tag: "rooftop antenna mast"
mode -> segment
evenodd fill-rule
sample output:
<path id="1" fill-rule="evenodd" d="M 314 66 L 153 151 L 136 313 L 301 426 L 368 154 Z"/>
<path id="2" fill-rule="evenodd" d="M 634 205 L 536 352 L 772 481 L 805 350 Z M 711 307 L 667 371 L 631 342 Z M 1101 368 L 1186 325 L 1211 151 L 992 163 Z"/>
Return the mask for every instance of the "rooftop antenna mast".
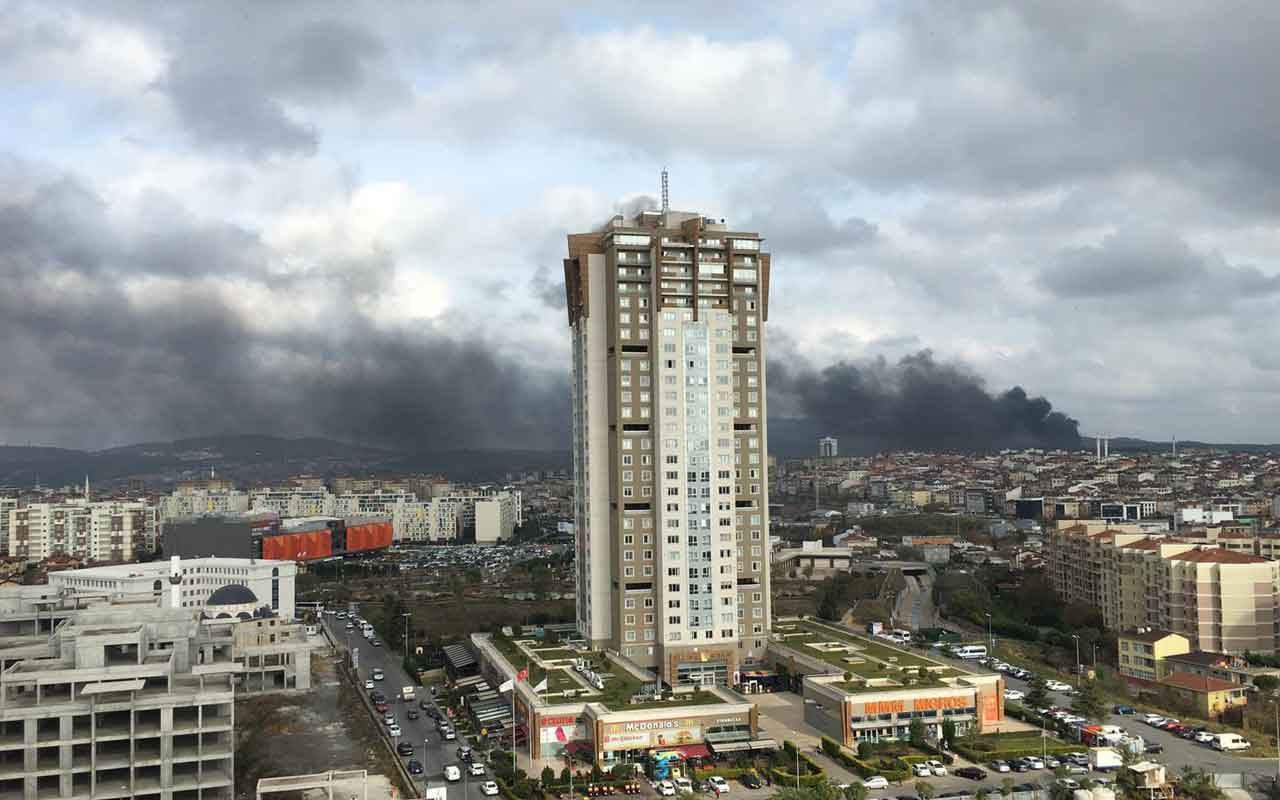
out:
<path id="1" fill-rule="evenodd" d="M 668 171 L 664 166 L 661 175 L 661 211 L 665 216 L 669 210 L 669 188 Z"/>

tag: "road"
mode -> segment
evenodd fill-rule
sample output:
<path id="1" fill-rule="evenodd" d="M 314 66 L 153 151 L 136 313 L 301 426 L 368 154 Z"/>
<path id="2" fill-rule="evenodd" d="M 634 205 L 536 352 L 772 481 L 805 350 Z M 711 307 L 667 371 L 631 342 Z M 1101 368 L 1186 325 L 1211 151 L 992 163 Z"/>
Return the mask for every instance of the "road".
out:
<path id="1" fill-rule="evenodd" d="M 932 627 L 936 624 L 936 612 L 932 600 L 932 589 L 933 579 L 931 575 L 922 576 L 904 576 L 905 585 L 896 598 L 894 615 L 897 624 L 906 626 L 913 630 Z"/>
<path id="2" fill-rule="evenodd" d="M 479 792 L 479 785 L 492 777 L 470 777 L 456 756 L 457 747 L 464 741 L 445 742 L 438 734 L 432 718 L 418 707 L 418 703 L 397 703 L 394 699 L 403 687 L 413 684 L 403 669 L 400 654 L 385 647 L 373 647 L 357 631 L 345 629 L 346 621 L 325 614 L 323 622 L 334 641 L 358 650 L 358 671 L 363 693 L 363 682 L 371 677 L 374 669 L 382 669 L 386 678 L 378 683 L 378 689 L 388 697 L 391 708 L 403 731 L 400 741 L 408 741 L 414 744 L 415 752 L 412 757 L 424 763 L 425 776 L 414 776 L 420 781 L 425 777 L 431 787 L 448 786 L 448 800 L 488 800 Z M 462 781 L 446 784 L 443 778 L 443 767 L 448 764 L 459 764 L 464 776 Z M 410 707 L 418 709 L 420 714 L 417 720 L 408 720 L 404 712 Z M 420 687 L 418 699 L 431 699 L 428 688 Z M 401 762 L 407 762 L 410 757 L 400 757 Z"/>

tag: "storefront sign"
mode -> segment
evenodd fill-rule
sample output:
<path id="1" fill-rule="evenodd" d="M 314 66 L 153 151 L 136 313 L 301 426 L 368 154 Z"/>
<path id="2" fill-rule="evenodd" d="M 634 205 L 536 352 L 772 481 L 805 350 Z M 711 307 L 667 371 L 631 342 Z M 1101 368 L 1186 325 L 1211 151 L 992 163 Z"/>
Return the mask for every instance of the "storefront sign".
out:
<path id="1" fill-rule="evenodd" d="M 605 751 L 650 749 L 700 743 L 704 741 L 705 728 L 720 725 L 738 725 L 749 724 L 749 715 L 740 714 L 718 717 L 678 718 L 605 723 L 602 727 L 602 740 L 599 747 Z"/>
<path id="2" fill-rule="evenodd" d="M 972 704 L 972 698 L 967 696 L 951 697 L 940 697 L 918 698 L 913 701 L 913 710 L 920 711 L 965 708 Z"/>

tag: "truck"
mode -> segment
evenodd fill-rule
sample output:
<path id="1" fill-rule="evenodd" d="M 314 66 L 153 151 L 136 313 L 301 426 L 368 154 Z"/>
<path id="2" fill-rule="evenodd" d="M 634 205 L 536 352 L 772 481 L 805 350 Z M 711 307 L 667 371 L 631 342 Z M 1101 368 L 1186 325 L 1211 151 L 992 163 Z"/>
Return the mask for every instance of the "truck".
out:
<path id="1" fill-rule="evenodd" d="M 1236 733 L 1217 733 L 1211 743 L 1214 749 L 1221 751 L 1231 751 L 1248 749 L 1251 745 L 1248 740 Z"/>
<path id="2" fill-rule="evenodd" d="M 1097 771 L 1104 771 L 1121 768 L 1122 764 L 1122 757 L 1116 749 L 1111 747 L 1095 747 L 1089 749 L 1089 764 L 1091 769 Z"/>
<path id="3" fill-rule="evenodd" d="M 415 700 L 415 687 L 411 685 L 403 687 L 401 694 L 404 701 L 409 702 Z"/>

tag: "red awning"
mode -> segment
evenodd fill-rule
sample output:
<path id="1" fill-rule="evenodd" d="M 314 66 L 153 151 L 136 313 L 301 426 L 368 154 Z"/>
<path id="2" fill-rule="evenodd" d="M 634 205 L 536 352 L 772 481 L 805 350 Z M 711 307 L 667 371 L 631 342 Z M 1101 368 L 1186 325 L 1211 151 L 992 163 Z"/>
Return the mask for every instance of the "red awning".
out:
<path id="1" fill-rule="evenodd" d="M 709 758 L 710 754 L 708 747 L 704 744 L 687 744 L 678 746 L 662 748 L 663 750 L 680 752 L 686 759 L 695 758 L 702 759 Z"/>

